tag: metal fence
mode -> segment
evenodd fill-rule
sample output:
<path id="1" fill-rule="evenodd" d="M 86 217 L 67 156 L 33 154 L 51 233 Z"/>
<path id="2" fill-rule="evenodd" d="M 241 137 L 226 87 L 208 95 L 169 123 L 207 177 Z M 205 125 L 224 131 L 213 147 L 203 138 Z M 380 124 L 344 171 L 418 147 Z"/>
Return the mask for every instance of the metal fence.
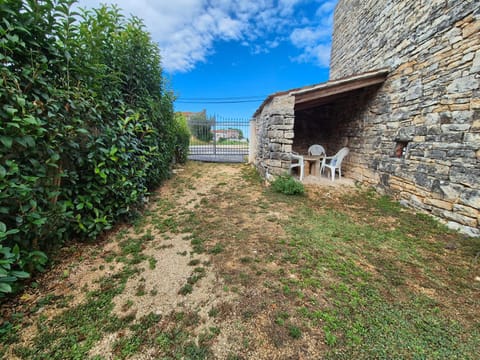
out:
<path id="1" fill-rule="evenodd" d="M 224 162 L 246 162 L 248 158 L 250 126 L 250 119 L 235 119 L 216 116 L 204 116 L 204 118 L 194 118 L 188 119 L 188 125 L 192 135 L 190 140 L 189 155 L 189 159 L 201 161 Z"/>

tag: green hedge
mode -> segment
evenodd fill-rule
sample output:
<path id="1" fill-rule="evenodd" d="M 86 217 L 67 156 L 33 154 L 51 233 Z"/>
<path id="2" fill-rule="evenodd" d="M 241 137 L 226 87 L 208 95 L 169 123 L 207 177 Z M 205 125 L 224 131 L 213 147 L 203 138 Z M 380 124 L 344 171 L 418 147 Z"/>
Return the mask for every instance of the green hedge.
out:
<path id="1" fill-rule="evenodd" d="M 175 142 L 176 146 L 175 153 L 175 157 L 178 162 L 182 163 L 186 162 L 188 156 L 190 140 L 191 134 L 186 117 L 180 113 L 175 113 L 176 133 L 176 140 Z"/>
<path id="2" fill-rule="evenodd" d="M 142 206 L 149 189 L 168 177 L 173 159 L 185 160 L 188 146 L 178 147 L 177 143 L 182 137 L 182 125 L 174 119 L 172 98 L 163 83 L 159 50 L 138 18 L 124 18 L 117 7 L 107 7 L 75 13 L 71 11 L 72 0 L 7 0 L 0 2 L 0 119 L 0 295 L 15 290 L 17 279 L 26 277 L 35 269 L 41 269 L 46 261 L 46 253 L 67 238 L 75 237 L 94 238 L 117 221 L 130 215 Z"/>

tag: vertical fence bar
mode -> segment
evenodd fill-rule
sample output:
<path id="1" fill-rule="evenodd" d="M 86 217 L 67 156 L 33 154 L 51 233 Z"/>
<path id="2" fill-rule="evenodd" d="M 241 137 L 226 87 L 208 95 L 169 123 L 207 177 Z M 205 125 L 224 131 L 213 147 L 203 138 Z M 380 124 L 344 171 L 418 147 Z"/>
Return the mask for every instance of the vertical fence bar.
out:
<path id="1" fill-rule="evenodd" d="M 212 129 L 213 127 L 213 153 L 215 157 L 217 154 L 217 146 L 216 148 L 217 142 L 217 130 L 216 126 L 217 120 L 216 122 L 217 116 L 218 115 L 214 115 L 213 120 L 213 124 Z"/>

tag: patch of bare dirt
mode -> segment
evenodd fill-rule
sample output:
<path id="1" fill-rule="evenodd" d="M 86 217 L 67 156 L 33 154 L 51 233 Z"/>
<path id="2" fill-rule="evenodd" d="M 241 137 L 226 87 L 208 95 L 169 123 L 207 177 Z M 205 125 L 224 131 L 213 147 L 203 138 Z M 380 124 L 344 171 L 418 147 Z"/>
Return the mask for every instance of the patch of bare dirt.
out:
<path id="1" fill-rule="evenodd" d="M 263 184 L 250 178 L 252 172 L 246 165 L 189 163 L 184 167 L 176 169 L 176 175 L 151 196 L 145 219 L 141 225 L 121 226 L 98 245 L 82 245 L 67 256 L 52 270 L 38 281 L 39 288 L 27 290 L 20 298 L 15 311 L 34 308 L 28 315 L 18 343 L 26 346 L 36 334 L 36 323 L 40 315 L 50 319 L 66 310 L 52 302 L 39 306 L 39 300 L 49 297 L 68 299 L 68 309 L 85 301 L 87 292 L 99 288 L 99 280 L 121 272 L 125 264 L 116 259 L 122 251 L 122 242 L 129 238 L 140 239 L 147 234 L 150 238 L 142 244 L 143 260 L 136 265 L 139 271 L 127 279 L 123 292 L 114 298 L 113 316 L 134 318 L 133 324 L 139 324 L 146 315 L 155 314 L 161 318 L 154 331 L 172 330 L 180 332 L 175 314 L 191 314 L 195 320 L 188 324 L 188 330 L 195 338 L 196 344 L 200 344 L 203 333 L 214 330 L 215 335 L 207 341 L 211 359 L 320 359 L 328 350 L 321 326 L 304 325 L 309 321 L 294 310 L 311 308 L 324 309 L 330 306 L 323 289 L 335 281 L 327 271 L 322 275 L 322 288 L 306 286 L 302 294 L 292 294 L 288 285 L 302 282 L 302 267 L 284 259 L 291 255 L 284 223 L 295 214 L 297 207 L 294 201 L 308 201 L 314 210 L 321 213 L 327 208 L 338 208 L 354 216 L 360 217 L 358 209 L 344 201 L 344 195 L 357 190 L 347 179 L 333 181 L 306 177 L 307 199 L 287 200 L 266 198 Z M 132 334 L 129 329 L 106 333 L 89 352 L 90 356 L 98 355 L 106 359 L 116 359 L 115 344 Z M 405 285 L 417 293 L 437 299 L 446 294 L 422 280 L 427 278 L 413 267 L 405 270 L 410 278 Z M 356 265 L 376 277 L 382 277 L 381 267 L 361 256 L 353 260 Z M 154 343 L 129 357 L 135 359 L 156 359 L 163 356 Z M 381 217 L 381 225 L 395 229 L 395 217 Z M 205 251 L 197 253 L 192 242 L 193 237 L 201 241 Z M 395 253 L 385 248 L 388 259 L 395 259 Z M 180 292 L 186 284 L 191 284 L 191 291 Z M 192 277 L 201 271 L 202 276 L 190 283 Z M 10 351 L 7 356 L 15 358 L 14 353 Z"/>

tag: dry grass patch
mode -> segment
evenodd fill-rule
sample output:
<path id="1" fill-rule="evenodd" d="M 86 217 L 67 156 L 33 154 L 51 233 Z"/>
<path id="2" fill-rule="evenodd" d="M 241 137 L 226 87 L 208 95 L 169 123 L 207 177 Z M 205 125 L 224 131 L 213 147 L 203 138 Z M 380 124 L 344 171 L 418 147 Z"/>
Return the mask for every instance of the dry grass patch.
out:
<path id="1" fill-rule="evenodd" d="M 449 231 L 427 217 L 402 208 L 389 199 L 357 187 L 330 188 L 323 184 L 309 184 L 303 196 L 288 196 L 272 192 L 251 168 L 245 165 L 189 163 L 150 197 L 150 204 L 144 215 L 129 226 L 121 228 L 101 244 L 85 246 L 60 262 L 36 290 L 28 289 L 15 305 L 16 312 L 28 307 L 38 309 L 12 320 L 13 328 L 3 339 L 6 357 L 30 359 L 46 357 L 54 359 L 79 358 L 157 359 L 162 358 L 207 359 L 329 359 L 414 358 L 475 358 L 480 344 L 480 282 L 474 281 L 480 272 L 475 256 L 480 250 L 479 240 L 471 240 Z M 74 287 L 79 283 L 83 291 Z"/>

